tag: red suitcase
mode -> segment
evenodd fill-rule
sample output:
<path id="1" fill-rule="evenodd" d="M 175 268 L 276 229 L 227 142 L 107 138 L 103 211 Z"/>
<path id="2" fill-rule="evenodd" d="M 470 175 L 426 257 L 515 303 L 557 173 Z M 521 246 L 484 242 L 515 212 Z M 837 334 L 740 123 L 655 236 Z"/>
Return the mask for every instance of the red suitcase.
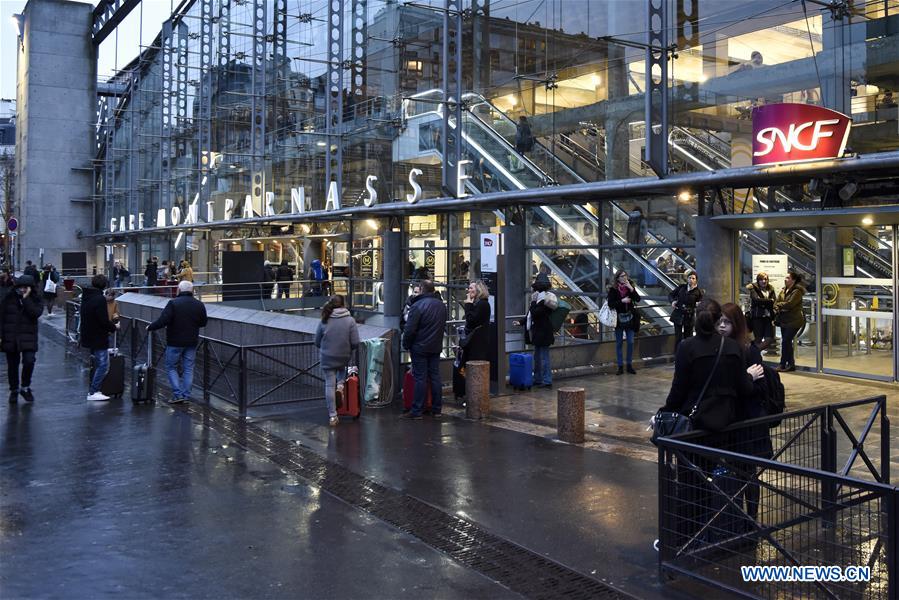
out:
<path id="1" fill-rule="evenodd" d="M 346 416 L 358 419 L 361 414 L 361 407 L 358 375 L 352 374 L 345 380 L 342 400 L 338 406 L 337 410 L 338 416 Z"/>
<path id="2" fill-rule="evenodd" d="M 404 412 L 410 411 L 414 400 L 414 391 L 415 381 L 411 369 L 408 369 L 404 377 L 403 388 L 403 407 Z M 432 396 L 430 387 L 428 385 L 424 411 L 430 411 L 432 403 Z"/>

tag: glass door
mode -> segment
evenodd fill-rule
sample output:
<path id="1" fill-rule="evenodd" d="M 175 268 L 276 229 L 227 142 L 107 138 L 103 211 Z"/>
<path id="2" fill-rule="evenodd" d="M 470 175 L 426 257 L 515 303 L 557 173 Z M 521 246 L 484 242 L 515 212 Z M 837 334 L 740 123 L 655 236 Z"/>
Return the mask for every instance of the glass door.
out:
<path id="1" fill-rule="evenodd" d="M 895 227 L 829 227 L 821 229 L 821 337 L 822 368 L 826 372 L 888 380 L 894 379 L 893 327 L 894 321 L 894 282 L 893 247 L 895 236 Z"/>

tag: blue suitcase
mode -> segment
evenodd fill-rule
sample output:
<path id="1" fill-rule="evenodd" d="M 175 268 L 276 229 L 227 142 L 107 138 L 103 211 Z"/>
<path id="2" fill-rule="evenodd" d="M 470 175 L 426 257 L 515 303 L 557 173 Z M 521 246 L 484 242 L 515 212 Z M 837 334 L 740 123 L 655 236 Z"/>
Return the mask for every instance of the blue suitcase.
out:
<path id="1" fill-rule="evenodd" d="M 533 355 L 526 353 L 512 353 L 509 358 L 510 363 L 509 374 L 509 383 L 515 390 L 530 390 L 533 385 Z"/>

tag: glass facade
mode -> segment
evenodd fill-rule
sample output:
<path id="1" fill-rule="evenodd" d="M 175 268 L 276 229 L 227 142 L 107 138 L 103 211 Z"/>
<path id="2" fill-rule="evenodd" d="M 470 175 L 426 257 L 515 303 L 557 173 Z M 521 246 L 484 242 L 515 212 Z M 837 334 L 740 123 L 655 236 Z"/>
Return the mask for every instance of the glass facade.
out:
<path id="1" fill-rule="evenodd" d="M 634 195 L 584 204 L 525 208 L 499 202 L 497 210 L 428 213 L 375 220 L 364 217 L 328 223 L 320 211 L 386 202 L 508 192 L 655 175 L 645 159 L 647 73 L 661 81 L 646 53 L 649 3 L 596 0 L 427 0 L 413 4 L 384 0 L 194 0 L 168 21 L 152 45 L 111 81 L 126 90 L 122 97 L 104 97 L 98 104 L 96 191 L 100 200 L 95 229 L 103 234 L 97 260 L 141 263 L 150 256 L 190 260 L 203 279 L 216 282 L 224 250 L 262 250 L 273 264 L 286 260 L 304 278 L 313 259 L 321 260 L 356 304 L 378 312 L 383 269 L 381 232 L 399 228 L 404 234 L 404 279 L 414 279 L 425 270 L 461 300 L 467 278 L 477 275 L 477 235 L 514 221 L 528 226 L 523 264 L 529 276 L 543 270 L 552 274 L 554 287 L 570 291 L 575 311 L 585 311 L 592 326 L 613 271 L 626 268 L 649 303 L 643 315 L 650 333 L 668 333 L 667 294 L 696 266 L 694 217 L 703 213 L 703 194 Z M 761 105 L 784 102 L 822 105 L 853 117 L 847 152 L 868 154 L 897 149 L 897 109 L 890 90 L 899 83 L 899 7 L 884 1 L 859 2 L 827 8 L 812 4 L 685 1 L 667 8 L 669 129 L 664 135 L 669 173 L 716 171 L 752 164 L 752 110 Z M 827 188 L 800 180 L 790 186 L 718 189 L 708 200 L 733 212 L 763 212 L 827 200 Z M 815 261 L 805 232 L 779 234 L 799 269 Z M 300 211 L 316 211 L 314 222 L 296 218 Z M 455 195 L 447 182 L 463 182 Z M 159 229 L 188 223 L 189 229 Z"/>

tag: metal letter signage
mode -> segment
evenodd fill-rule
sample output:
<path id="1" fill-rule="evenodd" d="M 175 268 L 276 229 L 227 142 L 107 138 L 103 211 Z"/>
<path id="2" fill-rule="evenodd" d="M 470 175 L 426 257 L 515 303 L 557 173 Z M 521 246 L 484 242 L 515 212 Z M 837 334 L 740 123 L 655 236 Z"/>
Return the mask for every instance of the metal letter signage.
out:
<path id="1" fill-rule="evenodd" d="M 759 106 L 753 110 L 753 165 L 787 163 L 830 158 L 838 158 L 842 156 L 848 139 L 851 123 L 851 118 L 843 114 L 818 106 L 806 104 L 782 103 Z"/>

